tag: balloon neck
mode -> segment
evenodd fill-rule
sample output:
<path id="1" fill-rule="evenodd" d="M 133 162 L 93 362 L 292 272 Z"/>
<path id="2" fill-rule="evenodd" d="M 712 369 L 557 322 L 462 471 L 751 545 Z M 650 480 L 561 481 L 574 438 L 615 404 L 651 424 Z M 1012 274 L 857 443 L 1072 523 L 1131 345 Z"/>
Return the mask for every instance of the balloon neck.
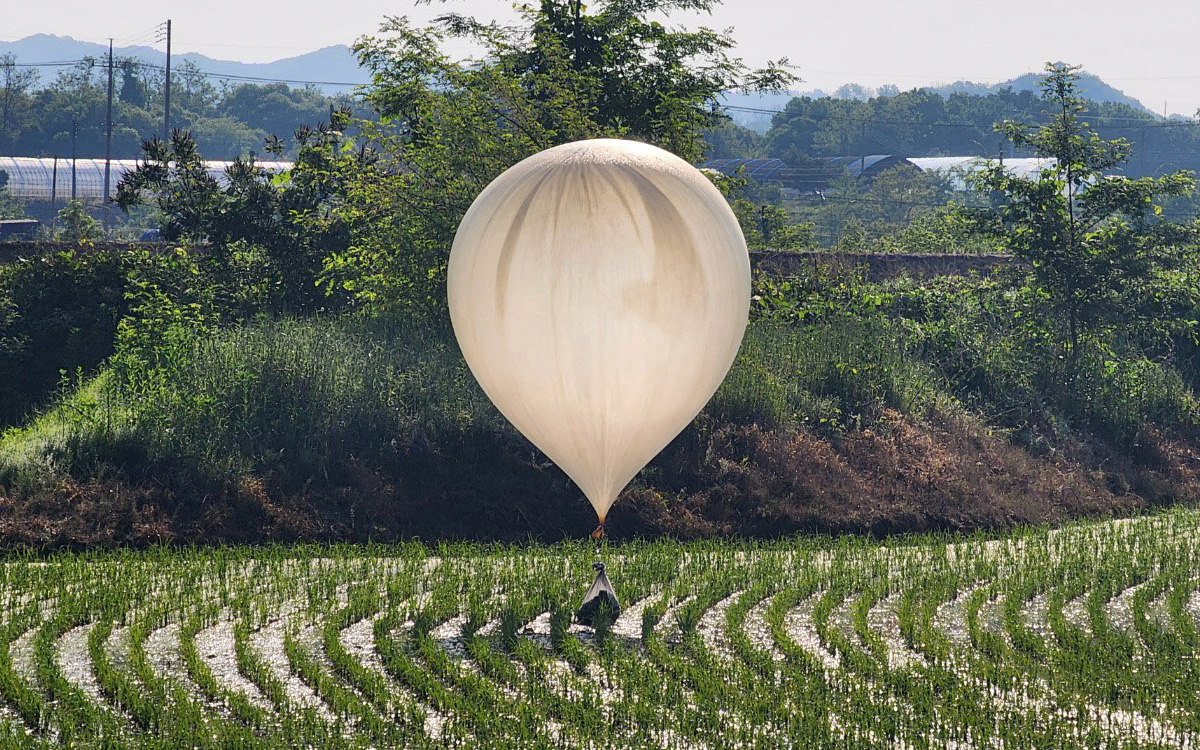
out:
<path id="1" fill-rule="evenodd" d="M 602 518 L 600 523 L 595 530 L 590 534 L 595 544 L 595 553 L 599 556 L 601 549 L 601 542 L 604 536 L 605 530 L 604 521 Z"/>

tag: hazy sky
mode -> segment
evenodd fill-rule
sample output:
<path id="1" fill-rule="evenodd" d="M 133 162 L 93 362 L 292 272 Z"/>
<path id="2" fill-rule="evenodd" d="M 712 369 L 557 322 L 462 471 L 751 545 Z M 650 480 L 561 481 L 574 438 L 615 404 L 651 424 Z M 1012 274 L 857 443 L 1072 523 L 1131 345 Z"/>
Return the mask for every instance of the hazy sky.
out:
<path id="1" fill-rule="evenodd" d="M 1193 0 L 1057 2 L 1042 0 L 1007 0 L 1003 3 L 984 3 L 977 0 L 837 0 L 819 3 L 796 0 L 728 0 L 709 17 L 674 15 L 671 22 L 732 29 L 741 55 L 751 65 L 786 55 L 799 68 L 802 89 L 821 88 L 830 91 L 849 81 L 873 88 L 889 82 L 905 89 L 960 80 L 995 83 L 1029 71 L 1040 71 L 1047 60 L 1079 64 L 1156 111 L 1193 115 L 1200 107 L 1200 4 Z M 386 15 L 407 15 L 420 21 L 450 11 L 490 18 L 512 19 L 511 0 L 453 0 L 418 6 L 411 0 L 321 0 L 157 0 L 44 0 L 40 2 L 0 0 L 0 40 L 11 41 L 36 33 L 51 33 L 99 42 L 154 44 L 154 26 L 169 17 L 173 22 L 173 51 L 197 51 L 216 58 L 262 63 L 334 44 L 349 44 L 360 35 L 373 33 Z"/>

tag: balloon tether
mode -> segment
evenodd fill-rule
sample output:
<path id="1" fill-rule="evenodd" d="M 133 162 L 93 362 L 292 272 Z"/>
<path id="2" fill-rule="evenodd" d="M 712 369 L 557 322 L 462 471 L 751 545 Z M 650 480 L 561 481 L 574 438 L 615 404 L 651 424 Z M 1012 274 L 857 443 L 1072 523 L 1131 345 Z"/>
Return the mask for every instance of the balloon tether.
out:
<path id="1" fill-rule="evenodd" d="M 601 551 L 602 540 L 605 532 L 605 523 L 602 519 L 595 530 L 590 534 L 595 543 L 595 553 L 597 557 L 600 555 Z"/>

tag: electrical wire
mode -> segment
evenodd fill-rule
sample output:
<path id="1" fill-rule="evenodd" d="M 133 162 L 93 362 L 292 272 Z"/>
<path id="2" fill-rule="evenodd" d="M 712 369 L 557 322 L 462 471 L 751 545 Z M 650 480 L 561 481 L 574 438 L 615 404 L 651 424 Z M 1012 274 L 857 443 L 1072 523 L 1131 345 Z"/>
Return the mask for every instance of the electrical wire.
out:
<path id="1" fill-rule="evenodd" d="M 879 117 L 822 113 L 792 113 L 787 110 L 761 108 L 739 105 L 723 105 L 723 109 L 730 111 L 775 115 L 789 115 L 811 121 L 830 121 L 859 123 L 865 125 L 888 125 L 977 130 L 984 126 L 973 123 L 926 122 Z M 197 68 L 194 73 L 209 79 L 255 82 L 277 82 L 290 84 L 353 87 L 365 85 L 361 82 L 331 81 L 280 78 L 209 72 Z M 1091 121 L 1113 123 L 1122 122 L 1131 123 L 1126 126 L 1110 126 L 1116 129 L 1138 130 L 1145 128 L 1181 128 L 1200 127 L 1200 121 L 1178 120 L 1145 120 L 1134 117 L 1114 115 L 1110 116 L 1100 115 L 1086 118 Z M 75 65 L 85 62 L 88 58 L 76 60 L 33 63 L 12 62 L 15 67 L 61 67 Z M 882 133 L 865 133 L 869 137 L 894 150 L 904 150 L 899 143 Z M 141 61 L 142 68 L 165 71 L 165 66 Z M 1027 116 L 1027 112 L 1014 111 L 1007 114 Z"/>
<path id="2" fill-rule="evenodd" d="M 920 125 L 924 127 L 970 129 L 979 129 L 981 125 L 969 123 L 922 122 L 917 120 L 905 120 L 853 115 L 844 115 L 825 113 L 795 113 L 785 110 L 759 108 L 737 105 L 724 105 L 724 109 L 728 110 L 761 114 L 781 115 L 791 115 L 795 118 L 817 121 L 841 121 L 868 124 L 898 125 L 905 126 Z M 1200 127 L 1200 121 L 1179 120 L 1144 120 L 1134 117 L 1112 115 L 1088 117 L 1088 121 L 1128 122 L 1133 124 L 1129 127 L 1135 129 L 1143 127 Z M 1025 112 L 1011 112 L 1007 114 L 1021 115 L 1029 114 Z"/>
<path id="3" fill-rule="evenodd" d="M 198 68 L 189 70 L 176 67 L 174 71 L 174 75 L 198 75 L 202 77 L 221 80 L 230 80 L 258 82 L 285 83 L 307 85 L 319 85 L 353 87 L 364 85 L 364 82 L 326 81 L 253 76 L 209 72 Z M 66 61 L 56 61 L 33 63 L 11 63 L 16 67 L 67 67 L 76 66 L 87 63 L 104 64 L 103 59 L 86 57 L 81 59 Z M 166 72 L 165 65 L 139 61 L 139 68 Z"/>
<path id="4" fill-rule="evenodd" d="M 130 36 L 120 39 L 114 40 L 114 43 L 118 43 L 122 46 L 131 46 L 143 43 L 156 41 L 160 31 L 161 23 L 159 23 L 141 30 Z"/>

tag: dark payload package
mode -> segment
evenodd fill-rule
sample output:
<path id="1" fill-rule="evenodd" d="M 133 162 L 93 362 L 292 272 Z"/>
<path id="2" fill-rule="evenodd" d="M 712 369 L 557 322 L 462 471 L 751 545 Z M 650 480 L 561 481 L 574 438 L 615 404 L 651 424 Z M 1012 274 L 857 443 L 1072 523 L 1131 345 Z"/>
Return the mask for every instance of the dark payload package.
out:
<path id="1" fill-rule="evenodd" d="M 605 567 L 603 563 L 595 563 L 593 567 L 597 572 L 596 578 L 588 590 L 576 615 L 576 621 L 582 624 L 595 627 L 597 621 L 602 618 L 611 623 L 619 616 L 621 609 L 616 593 L 605 572 Z"/>

